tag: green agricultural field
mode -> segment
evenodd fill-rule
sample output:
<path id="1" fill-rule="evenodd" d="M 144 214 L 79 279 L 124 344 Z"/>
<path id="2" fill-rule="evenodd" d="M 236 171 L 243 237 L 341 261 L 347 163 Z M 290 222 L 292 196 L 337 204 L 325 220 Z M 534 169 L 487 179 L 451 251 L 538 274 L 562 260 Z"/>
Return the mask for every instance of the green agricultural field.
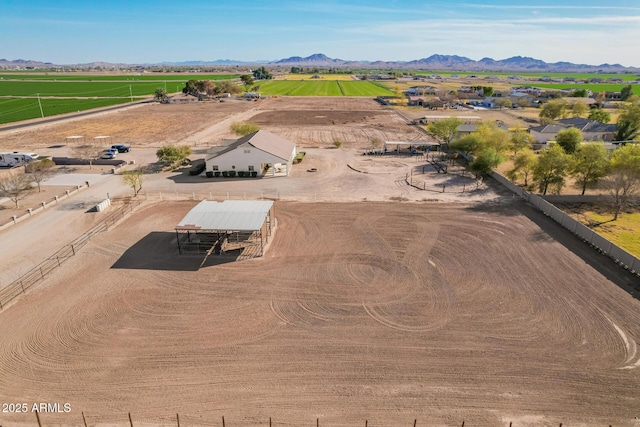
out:
<path id="1" fill-rule="evenodd" d="M 294 96 L 366 96 L 393 95 L 392 91 L 384 87 L 368 81 L 348 81 L 344 80 L 336 81 L 327 81 L 323 80 L 315 81 L 306 81 L 298 80 L 294 81 L 284 80 L 273 80 L 260 84 L 260 93 L 264 95 L 275 96 L 273 95 Z"/>
<path id="2" fill-rule="evenodd" d="M 277 80 L 327 80 L 331 81 L 338 80 L 353 80 L 353 74 L 342 74 L 328 73 L 306 74 L 295 74 L 289 74 Z M 320 79 L 311 79 L 317 75 Z"/>
<path id="3" fill-rule="evenodd" d="M 45 98 L 41 99 L 42 107 L 42 111 L 45 117 L 61 114 L 126 103 L 130 102 L 130 98 L 113 98 L 91 99 L 63 98 Z M 40 109 L 37 98 L 0 98 L 0 124 L 9 123 L 41 117 Z M 134 100 L 139 100 L 143 98 L 134 98 Z"/>
<path id="4" fill-rule="evenodd" d="M 42 97 L 50 96 L 63 97 L 111 97 L 142 96 L 153 95 L 156 89 L 164 86 L 164 82 L 91 82 L 87 81 L 73 82 L 65 81 L 61 82 L 43 81 L 11 81 L 2 80 L 0 83 L 0 96 L 35 96 L 38 94 Z M 181 91 L 184 86 L 183 82 L 172 82 L 167 84 L 167 91 L 172 92 Z"/>
<path id="5" fill-rule="evenodd" d="M 363 81 L 340 81 L 339 83 L 345 96 L 393 96 L 395 92 L 383 85 L 378 83 Z"/>
<path id="6" fill-rule="evenodd" d="M 174 81 L 185 82 L 190 79 L 199 80 L 222 80 L 239 78 L 238 74 L 165 74 L 161 73 L 138 75 L 127 75 L 123 74 L 113 75 L 90 75 L 78 73 L 69 73 L 27 74 L 23 74 L 1 73 L 0 80 L 36 80 L 59 81 L 148 81 L 167 82 Z"/>
<path id="7" fill-rule="evenodd" d="M 607 79 L 614 78 L 621 79 L 624 81 L 632 81 L 637 79 L 639 75 L 633 74 L 614 74 L 584 73 L 553 73 L 533 72 L 529 73 L 525 72 L 467 72 L 445 71 L 418 71 L 412 74 L 426 76 L 433 75 L 437 75 L 445 77 L 449 77 L 452 75 L 456 75 L 461 78 L 467 78 L 472 75 L 480 77 L 493 76 L 501 77 L 518 76 L 525 78 L 540 78 L 546 76 L 552 78 L 564 78 L 587 79 L 596 78 Z"/>
<path id="8" fill-rule="evenodd" d="M 534 83 L 536 84 L 522 85 L 523 86 L 533 86 L 541 88 L 556 90 L 571 89 L 579 89 L 583 88 L 588 89 L 595 93 L 608 91 L 609 92 L 620 92 L 623 87 L 628 86 L 624 84 L 596 84 L 586 83 L 582 84 L 560 83 Z M 632 87 L 633 94 L 640 95 L 640 85 L 634 84 Z"/>

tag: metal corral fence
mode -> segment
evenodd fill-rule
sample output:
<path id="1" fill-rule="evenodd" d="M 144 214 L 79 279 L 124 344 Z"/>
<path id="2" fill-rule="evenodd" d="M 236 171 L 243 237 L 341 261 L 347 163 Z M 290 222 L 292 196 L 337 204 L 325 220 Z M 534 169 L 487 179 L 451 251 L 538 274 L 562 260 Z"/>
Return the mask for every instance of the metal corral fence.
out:
<path id="1" fill-rule="evenodd" d="M 353 202 L 355 189 L 353 193 L 345 193 L 340 190 L 317 192 L 298 192 L 274 190 L 233 192 L 225 191 L 202 192 L 162 191 L 141 192 L 138 196 L 146 200 L 156 201 L 213 200 L 221 201 L 224 200 L 262 200 L 285 201 L 320 202 Z M 388 200 L 381 196 L 376 200 Z"/>
<path id="2" fill-rule="evenodd" d="M 93 236 L 104 231 L 106 231 L 141 203 L 143 200 L 128 200 L 125 204 L 109 214 L 91 229 L 62 248 L 19 278 L 4 288 L 0 290 L 0 309 L 2 309 L 11 301 L 46 278 L 48 274 L 52 272 L 70 258 L 76 255 L 79 250 L 86 245 Z"/>
<path id="3" fill-rule="evenodd" d="M 531 203 L 542 212 L 598 250 L 611 258 L 617 263 L 640 277 L 640 259 L 621 248 L 578 221 L 574 219 L 552 204 L 537 195 L 531 194 L 513 183 L 503 176 L 495 172 L 491 174 L 494 179 L 517 195 Z"/>

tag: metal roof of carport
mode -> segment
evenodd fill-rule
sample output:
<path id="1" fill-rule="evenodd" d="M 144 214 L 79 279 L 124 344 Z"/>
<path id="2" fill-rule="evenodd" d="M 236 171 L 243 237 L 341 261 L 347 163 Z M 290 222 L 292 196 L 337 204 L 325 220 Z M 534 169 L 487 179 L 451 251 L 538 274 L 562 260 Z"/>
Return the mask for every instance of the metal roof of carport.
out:
<path id="1" fill-rule="evenodd" d="M 273 201 L 233 201 L 227 200 L 222 202 L 210 201 L 204 201 L 201 202 L 188 212 L 186 216 L 182 219 L 176 227 L 176 230 L 195 231 L 215 230 L 238 231 L 253 231 L 260 230 L 269 212 L 273 205 Z"/>

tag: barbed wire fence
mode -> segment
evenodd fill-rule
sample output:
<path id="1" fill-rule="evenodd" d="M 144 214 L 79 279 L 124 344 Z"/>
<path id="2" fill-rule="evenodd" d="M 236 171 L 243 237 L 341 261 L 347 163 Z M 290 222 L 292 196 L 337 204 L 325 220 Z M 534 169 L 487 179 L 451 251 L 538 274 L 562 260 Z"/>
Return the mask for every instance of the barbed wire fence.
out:
<path id="1" fill-rule="evenodd" d="M 334 423 L 325 424 L 320 418 L 311 419 L 307 422 L 280 420 L 275 420 L 271 417 L 260 420 L 254 417 L 249 420 L 245 419 L 225 419 L 224 415 L 217 416 L 215 419 L 196 416 L 181 415 L 177 413 L 173 416 L 156 417 L 152 419 L 148 417 L 137 417 L 130 412 L 116 416 L 108 421 L 109 425 L 126 427 L 145 426 L 149 425 L 167 427 L 177 426 L 218 427 L 239 427 L 258 426 L 305 427 L 323 427 Z M 97 423 L 82 410 L 80 416 L 75 416 L 76 420 L 64 420 L 65 426 L 81 426 L 88 427 Z M 37 423 L 38 427 L 47 427 L 46 413 L 35 410 L 32 422 Z M 411 427 L 421 427 L 431 425 L 426 421 L 422 422 L 417 418 L 396 424 L 400 426 Z M 371 422 L 368 418 L 361 422 L 349 425 L 356 426 L 373 427 L 387 424 L 382 422 Z M 519 427 L 517 423 L 511 421 L 497 424 L 497 426 Z M 467 421 L 463 420 L 451 426 L 466 427 Z M 106 422 L 103 418 L 99 416 L 98 423 Z M 557 422 L 558 427 L 563 427 L 564 422 Z M 50 425 L 59 425 L 58 420 Z"/>

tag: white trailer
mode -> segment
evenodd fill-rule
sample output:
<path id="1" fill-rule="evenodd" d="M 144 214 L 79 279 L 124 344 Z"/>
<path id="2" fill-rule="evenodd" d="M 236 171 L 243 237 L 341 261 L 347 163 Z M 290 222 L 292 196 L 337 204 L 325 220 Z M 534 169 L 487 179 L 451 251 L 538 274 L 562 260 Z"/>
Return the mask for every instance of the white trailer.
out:
<path id="1" fill-rule="evenodd" d="M 0 167 L 12 167 L 20 164 L 27 163 L 32 160 L 38 159 L 38 155 L 34 153 L 23 153 L 15 151 L 13 152 L 6 152 L 0 153 Z"/>

